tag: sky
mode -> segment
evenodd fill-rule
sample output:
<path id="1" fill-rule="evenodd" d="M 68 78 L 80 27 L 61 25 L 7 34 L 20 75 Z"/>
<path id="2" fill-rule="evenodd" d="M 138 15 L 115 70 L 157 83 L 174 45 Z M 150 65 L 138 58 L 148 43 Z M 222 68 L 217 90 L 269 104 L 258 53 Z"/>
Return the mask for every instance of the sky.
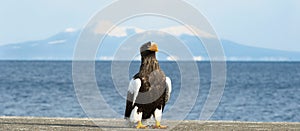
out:
<path id="1" fill-rule="evenodd" d="M 294 0 L 277 1 L 271 0 L 189 0 L 185 0 L 201 12 L 208 20 L 215 30 L 219 37 L 225 39 L 237 42 L 241 44 L 259 47 L 292 51 L 300 51 L 299 37 L 300 25 L 300 0 Z M 27 41 L 44 39 L 53 35 L 66 29 L 82 29 L 93 15 L 111 3 L 111 0 L 41 0 L 28 0 L 24 1 L 16 0 L 2 0 L 0 3 L 0 45 Z M 165 26 L 169 26 L 173 25 L 167 22 L 162 24 L 156 24 L 163 27 L 160 28 L 168 28 Z M 137 19 L 134 24 L 143 24 L 143 19 L 140 19 L 139 23 Z"/>

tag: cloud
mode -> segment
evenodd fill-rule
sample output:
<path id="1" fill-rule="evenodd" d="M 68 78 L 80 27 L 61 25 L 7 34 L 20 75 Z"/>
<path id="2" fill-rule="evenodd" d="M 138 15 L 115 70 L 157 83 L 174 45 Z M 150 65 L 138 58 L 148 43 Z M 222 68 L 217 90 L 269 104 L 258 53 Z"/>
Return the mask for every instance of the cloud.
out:
<path id="1" fill-rule="evenodd" d="M 65 43 L 67 41 L 65 40 L 58 40 L 54 41 L 48 42 L 48 44 L 52 45 Z"/>
<path id="2" fill-rule="evenodd" d="M 258 60 L 262 61 L 290 61 L 290 59 L 285 57 L 264 57 Z"/>
<path id="3" fill-rule="evenodd" d="M 199 30 L 196 28 L 190 28 L 193 29 L 194 32 L 193 32 L 190 30 L 189 30 L 188 26 L 185 26 L 181 25 L 179 26 L 174 26 L 165 28 L 158 30 L 161 31 L 166 32 L 176 36 L 187 35 L 197 36 L 201 37 L 210 38 L 215 38 L 215 36 L 211 34 L 204 31 Z"/>
<path id="4" fill-rule="evenodd" d="M 134 61 L 140 61 L 141 60 L 141 56 L 139 55 L 140 56 L 136 56 L 134 59 Z"/>
<path id="5" fill-rule="evenodd" d="M 231 57 L 226 57 L 226 60 L 229 61 L 250 61 L 254 59 L 251 57 L 243 57 L 233 56 Z"/>
<path id="6" fill-rule="evenodd" d="M 64 32 L 70 33 L 74 32 L 78 29 L 72 28 L 68 28 L 64 30 L 66 31 Z"/>
<path id="7" fill-rule="evenodd" d="M 196 61 L 203 61 L 205 59 L 201 56 L 194 56 L 193 60 L 194 59 Z"/>
<path id="8" fill-rule="evenodd" d="M 176 61 L 180 59 L 176 56 L 168 56 L 166 59 L 169 61 Z"/>
<path id="9" fill-rule="evenodd" d="M 110 61 L 114 59 L 114 57 L 110 56 L 102 56 L 98 59 L 101 60 L 109 60 Z"/>
<path id="10" fill-rule="evenodd" d="M 94 32 L 96 34 L 106 34 L 110 36 L 121 37 L 125 37 L 129 35 L 130 35 L 128 31 L 132 31 L 135 33 L 142 33 L 148 30 L 132 26 L 116 26 L 112 23 L 109 21 L 102 21 L 97 24 L 95 29 Z M 209 33 L 198 29 L 191 26 L 185 25 L 180 25 L 176 26 L 172 26 L 164 28 L 153 29 L 151 30 L 155 30 L 169 33 L 170 34 L 175 36 L 188 35 L 197 36 L 207 38 L 215 38 L 215 36 Z M 103 28 L 107 29 L 110 28 L 111 28 L 110 32 L 104 32 Z"/>
<path id="11" fill-rule="evenodd" d="M 248 57 L 241 57 L 235 56 L 237 57 L 227 57 L 226 60 L 229 61 L 289 61 L 292 60 L 286 57 L 262 57 L 258 58 Z"/>
<path id="12" fill-rule="evenodd" d="M 127 31 L 130 29 L 134 31 L 136 33 L 140 33 L 146 31 L 140 28 L 127 26 L 128 27 L 122 26 L 118 26 L 112 25 L 114 24 L 108 21 L 100 21 L 97 25 L 95 30 L 94 31 L 95 34 L 106 34 L 110 36 L 120 37 L 124 37 L 129 35 Z M 112 29 L 108 32 L 103 31 L 103 28 L 111 28 L 112 26 Z"/>

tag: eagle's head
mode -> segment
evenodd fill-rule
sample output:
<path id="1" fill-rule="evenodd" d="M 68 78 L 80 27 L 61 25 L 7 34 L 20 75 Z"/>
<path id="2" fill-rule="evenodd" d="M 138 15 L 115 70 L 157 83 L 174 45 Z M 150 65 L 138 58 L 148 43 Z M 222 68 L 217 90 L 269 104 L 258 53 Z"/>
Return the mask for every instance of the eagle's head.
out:
<path id="1" fill-rule="evenodd" d="M 158 47 L 156 43 L 154 42 L 148 42 L 144 44 L 140 47 L 140 52 L 142 56 L 148 55 L 151 54 L 156 54 L 154 53 L 158 52 Z"/>

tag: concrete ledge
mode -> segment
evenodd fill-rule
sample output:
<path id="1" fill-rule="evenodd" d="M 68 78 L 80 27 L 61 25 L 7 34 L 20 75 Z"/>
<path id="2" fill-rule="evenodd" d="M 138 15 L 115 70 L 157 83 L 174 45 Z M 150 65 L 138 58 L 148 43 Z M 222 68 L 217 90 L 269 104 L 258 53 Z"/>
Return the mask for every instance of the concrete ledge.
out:
<path id="1" fill-rule="evenodd" d="M 0 130 L 120 130 L 127 131 L 135 129 L 127 126 L 126 120 L 122 119 L 99 119 L 77 118 L 47 118 L 25 117 L 0 117 Z M 300 130 L 300 122 L 295 123 L 281 122 L 248 122 L 214 121 L 176 121 L 166 120 L 161 124 L 168 125 L 170 130 L 230 130 Z M 148 122 L 148 124 L 152 124 L 152 122 Z M 155 130 L 153 129 L 146 129 L 149 130 Z"/>

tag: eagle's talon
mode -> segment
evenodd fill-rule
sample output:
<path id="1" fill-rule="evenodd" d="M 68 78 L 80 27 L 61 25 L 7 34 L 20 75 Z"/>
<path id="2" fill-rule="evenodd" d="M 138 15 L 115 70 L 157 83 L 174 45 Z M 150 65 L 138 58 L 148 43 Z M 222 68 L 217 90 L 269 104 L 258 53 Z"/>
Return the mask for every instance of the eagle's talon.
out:
<path id="1" fill-rule="evenodd" d="M 143 125 L 139 126 L 136 126 L 136 129 L 147 129 L 147 126 Z"/>
<path id="2" fill-rule="evenodd" d="M 136 126 L 136 129 L 146 129 L 148 127 L 144 125 L 141 126 Z"/>
<path id="3" fill-rule="evenodd" d="M 139 121 L 137 126 L 135 127 L 138 129 L 146 129 L 147 127 L 148 126 L 144 125 Z"/>
<path id="4" fill-rule="evenodd" d="M 153 125 L 153 129 L 167 129 L 169 127 L 167 126 L 161 126 L 163 125 L 156 126 L 158 125 Z"/>
<path id="5" fill-rule="evenodd" d="M 155 126 L 154 124 L 153 127 L 155 129 L 167 129 L 168 127 L 169 126 L 165 126 L 161 125 L 159 121 L 157 121 Z"/>

